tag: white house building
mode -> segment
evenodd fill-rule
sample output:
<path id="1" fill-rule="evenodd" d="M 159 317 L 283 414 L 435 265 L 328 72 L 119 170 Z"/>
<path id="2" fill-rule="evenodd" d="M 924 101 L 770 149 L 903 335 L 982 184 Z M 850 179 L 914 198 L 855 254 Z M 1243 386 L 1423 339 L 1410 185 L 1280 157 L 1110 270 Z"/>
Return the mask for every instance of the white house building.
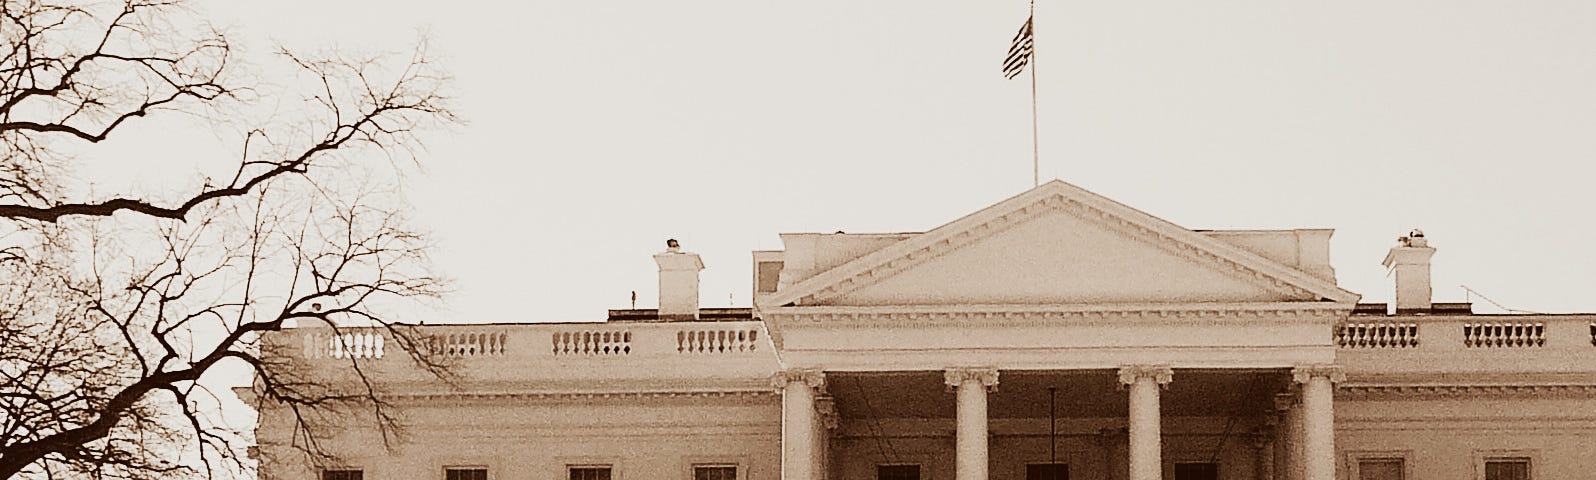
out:
<path id="1" fill-rule="evenodd" d="M 405 436 L 386 442 L 360 420 L 320 446 L 340 456 L 335 465 L 313 465 L 296 454 L 291 418 L 280 405 L 263 405 L 257 432 L 264 478 L 464 480 L 798 480 L 943 479 L 1206 480 L 1564 480 L 1596 477 L 1596 315 L 1481 315 L 1465 304 L 1431 303 L 1428 263 L 1435 250 L 1419 232 L 1403 239 L 1384 260 L 1395 278 L 1395 305 L 1359 303 L 1360 295 L 1338 287 L 1330 261 L 1328 229 L 1216 231 L 1187 229 L 1063 182 L 1053 181 L 921 234 L 782 234 L 784 250 L 754 252 L 753 309 L 707 309 L 698 307 L 699 256 L 672 249 L 654 256 L 660 270 L 659 310 L 612 310 L 607 321 L 572 324 L 488 324 L 421 327 L 458 363 L 459 379 L 451 386 L 419 371 L 375 329 L 296 328 L 269 339 L 292 347 L 289 361 L 329 378 L 351 378 L 357 366 L 378 380 L 409 426 Z"/>

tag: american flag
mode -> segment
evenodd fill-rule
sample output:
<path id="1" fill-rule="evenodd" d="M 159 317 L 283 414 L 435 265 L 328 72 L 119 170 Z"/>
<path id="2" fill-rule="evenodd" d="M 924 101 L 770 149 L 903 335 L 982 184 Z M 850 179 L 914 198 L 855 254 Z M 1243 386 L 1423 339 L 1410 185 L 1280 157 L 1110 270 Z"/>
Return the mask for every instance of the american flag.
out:
<path id="1" fill-rule="evenodd" d="M 1028 17 L 1026 21 L 1014 38 L 1003 66 L 1003 73 L 1007 79 L 1012 79 L 1021 74 L 1030 61 L 1034 51 L 1034 43 L 1032 29 L 1032 18 Z"/>

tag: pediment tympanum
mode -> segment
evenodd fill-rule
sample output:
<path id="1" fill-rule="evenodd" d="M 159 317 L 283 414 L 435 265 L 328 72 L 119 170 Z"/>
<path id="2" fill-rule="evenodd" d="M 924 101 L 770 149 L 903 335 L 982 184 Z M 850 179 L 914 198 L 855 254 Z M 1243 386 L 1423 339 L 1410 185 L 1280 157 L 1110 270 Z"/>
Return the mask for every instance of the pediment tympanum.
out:
<path id="1" fill-rule="evenodd" d="M 1355 302 L 1358 296 L 1329 282 L 1157 218 L 1060 181 L 1053 181 L 931 231 L 911 236 L 782 288 L 765 299 L 765 305 L 824 306 L 1207 303 L 1318 301 Z"/>

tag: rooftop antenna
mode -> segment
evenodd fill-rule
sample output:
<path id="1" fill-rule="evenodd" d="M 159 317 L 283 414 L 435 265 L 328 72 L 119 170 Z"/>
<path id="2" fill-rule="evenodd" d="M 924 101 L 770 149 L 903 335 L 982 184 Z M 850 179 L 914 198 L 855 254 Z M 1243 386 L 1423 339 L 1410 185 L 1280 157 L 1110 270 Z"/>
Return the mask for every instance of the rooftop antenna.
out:
<path id="1" fill-rule="evenodd" d="M 1526 314 L 1540 314 L 1543 312 L 1537 312 L 1510 308 L 1503 305 L 1476 291 L 1465 285 L 1459 285 L 1465 292 L 1465 298 L 1466 302 L 1472 303 L 1472 297 L 1477 296 L 1486 302 L 1498 308 L 1511 313 Z"/>

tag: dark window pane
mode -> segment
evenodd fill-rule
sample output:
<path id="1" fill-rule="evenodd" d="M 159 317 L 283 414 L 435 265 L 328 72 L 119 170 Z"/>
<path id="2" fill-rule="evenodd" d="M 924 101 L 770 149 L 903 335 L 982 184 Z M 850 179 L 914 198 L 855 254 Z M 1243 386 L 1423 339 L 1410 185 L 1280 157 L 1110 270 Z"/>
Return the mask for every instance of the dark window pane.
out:
<path id="1" fill-rule="evenodd" d="M 1026 480 L 1068 480 L 1068 464 L 1031 464 L 1027 465 Z"/>
<path id="2" fill-rule="evenodd" d="M 582 467 L 570 467 L 569 471 L 570 475 L 570 480 L 611 480 L 611 468 L 608 466 L 586 466 Z"/>
<path id="3" fill-rule="evenodd" d="M 1530 462 L 1526 459 L 1504 459 L 1502 460 L 1491 460 L 1486 462 L 1485 467 L 1485 480 L 1530 480 L 1529 472 Z"/>
<path id="4" fill-rule="evenodd" d="M 694 480 L 736 480 L 736 466 L 694 466 Z"/>
<path id="5" fill-rule="evenodd" d="M 1213 463 L 1175 463 L 1174 476 L 1175 480 L 1218 480 L 1218 465 Z"/>
<path id="6" fill-rule="evenodd" d="M 1368 459 L 1358 461 L 1358 480 L 1403 480 L 1404 464 L 1402 459 Z"/>
<path id="7" fill-rule="evenodd" d="M 878 465 L 878 480 L 920 480 L 920 467 L 917 465 Z"/>
<path id="8" fill-rule="evenodd" d="M 487 480 L 487 470 L 483 468 L 448 468 L 446 471 L 446 480 Z"/>
<path id="9" fill-rule="evenodd" d="M 323 470 L 322 475 L 322 480 L 362 480 L 363 476 L 363 470 L 356 470 L 344 469 L 342 470 Z"/>

